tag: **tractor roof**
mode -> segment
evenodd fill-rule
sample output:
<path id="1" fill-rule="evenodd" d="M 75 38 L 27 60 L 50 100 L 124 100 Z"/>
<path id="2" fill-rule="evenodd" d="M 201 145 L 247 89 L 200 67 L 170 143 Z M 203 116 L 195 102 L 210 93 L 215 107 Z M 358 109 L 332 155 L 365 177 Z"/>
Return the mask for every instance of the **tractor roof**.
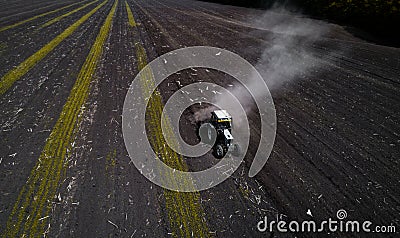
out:
<path id="1" fill-rule="evenodd" d="M 213 112 L 219 120 L 220 119 L 231 119 L 231 117 L 227 111 L 225 110 L 217 110 L 213 111 Z"/>

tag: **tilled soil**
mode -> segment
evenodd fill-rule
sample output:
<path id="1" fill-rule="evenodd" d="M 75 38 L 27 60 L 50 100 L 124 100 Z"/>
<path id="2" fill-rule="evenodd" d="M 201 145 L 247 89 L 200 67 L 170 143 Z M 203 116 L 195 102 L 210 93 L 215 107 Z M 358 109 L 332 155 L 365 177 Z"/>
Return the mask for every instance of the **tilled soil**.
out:
<path id="1" fill-rule="evenodd" d="M 250 145 L 245 161 L 231 177 L 217 186 L 200 192 L 199 203 L 202 209 L 199 215 L 206 223 L 209 237 L 318 237 L 323 234 L 264 232 L 257 231 L 257 224 L 266 216 L 270 219 L 323 221 L 337 216 L 336 212 L 341 209 L 347 210 L 348 220 L 370 221 L 375 225 L 393 225 L 399 228 L 400 197 L 399 184 L 399 117 L 400 49 L 370 43 L 354 37 L 338 25 L 329 24 L 330 31 L 306 46 L 305 50 L 314 56 L 319 66 L 271 88 L 277 115 L 277 133 L 272 153 L 265 167 L 252 179 L 247 174 L 260 139 L 260 112 L 252 106 L 248 113 L 251 132 Z M 149 62 L 162 54 L 182 47 L 202 45 L 224 48 L 238 54 L 262 71 L 263 50 L 285 34 L 254 24 L 253 20 L 264 16 L 264 11 L 189 0 L 145 1 L 127 1 L 136 22 L 135 30 L 129 26 L 125 2 L 119 0 L 108 37 L 91 83 L 89 96 L 82 110 L 65 163 L 65 169 L 55 197 L 47 201 L 52 208 L 49 217 L 43 216 L 47 229 L 41 232 L 51 237 L 162 237 L 179 234 L 171 225 L 169 209 L 166 205 L 164 190 L 146 179 L 133 165 L 126 151 L 121 128 L 123 103 L 130 84 L 138 72 L 137 43 L 143 44 Z M 27 182 L 47 141 L 101 27 L 114 2 L 109 1 L 24 75 L 4 94 L 0 96 L 0 194 L 0 229 L 7 237 L 6 228 L 21 190 Z M 0 33 L 0 74 L 4 75 L 37 51 L 67 28 L 102 2 L 102 0 L 45 28 L 39 26 L 89 2 L 86 1 L 25 23 Z M 198 81 L 215 83 L 228 89 L 237 85 L 232 77 L 217 71 L 199 68 L 186 70 L 168 77 L 158 88 L 164 102 L 181 87 Z M 40 1 L 29 5 L 25 0 L 2 4 L 0 28 L 74 3 L 57 1 Z M 198 143 L 196 122 L 193 115 L 202 106 L 194 105 L 184 112 L 180 122 L 180 132 L 183 139 L 190 144 Z M 219 163 L 210 152 L 198 158 L 184 158 L 190 171 L 200 171 Z M 356 233 L 331 233 L 323 232 L 324 236 L 358 237 Z M 304 38 L 295 36 L 295 45 L 303 46 Z M 393 237 L 397 234 L 382 234 L 377 235 Z M 29 207 L 23 217 L 29 217 Z"/>

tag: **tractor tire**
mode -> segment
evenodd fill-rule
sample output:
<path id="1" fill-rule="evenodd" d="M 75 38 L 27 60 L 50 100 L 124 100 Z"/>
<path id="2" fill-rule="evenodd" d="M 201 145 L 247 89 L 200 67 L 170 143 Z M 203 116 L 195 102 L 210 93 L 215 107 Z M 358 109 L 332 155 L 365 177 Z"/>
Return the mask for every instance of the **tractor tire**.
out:
<path id="1" fill-rule="evenodd" d="M 216 145 L 214 149 L 215 157 L 219 159 L 223 158 L 225 156 L 225 152 L 223 146 L 218 144 L 219 145 Z"/>
<path id="2" fill-rule="evenodd" d="M 204 143 L 212 146 L 215 141 L 216 141 L 217 133 L 215 128 L 212 124 L 208 123 L 205 123 L 201 125 L 199 129 L 199 134 L 200 140 Z"/>

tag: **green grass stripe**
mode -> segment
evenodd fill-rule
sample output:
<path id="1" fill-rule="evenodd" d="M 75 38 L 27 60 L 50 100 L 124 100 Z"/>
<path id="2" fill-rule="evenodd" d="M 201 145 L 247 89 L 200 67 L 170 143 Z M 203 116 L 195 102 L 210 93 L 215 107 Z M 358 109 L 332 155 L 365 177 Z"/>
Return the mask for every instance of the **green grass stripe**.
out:
<path id="1" fill-rule="evenodd" d="M 157 90 L 154 94 L 150 95 L 150 91 L 153 87 L 155 82 L 150 68 L 144 68 L 147 64 L 147 54 L 141 42 L 135 42 L 137 63 L 138 70 L 144 70 L 141 76 L 140 81 L 144 98 L 149 98 L 148 106 L 146 110 L 146 119 L 148 132 L 148 137 L 156 154 L 159 154 L 164 163 L 172 168 L 183 171 L 188 171 L 188 168 L 182 156 L 167 146 L 162 131 L 160 121 L 164 120 L 165 131 L 166 135 L 174 144 L 177 141 L 170 121 L 167 116 L 162 114 L 163 105 L 161 95 Z M 192 192 L 188 193 L 172 191 L 165 189 L 163 190 L 168 219 L 173 237 L 184 237 L 188 238 L 195 237 L 210 237 L 208 225 L 204 218 L 205 214 L 200 203 L 200 192 Z M 169 180 L 171 184 L 178 182 L 174 174 L 162 174 L 163 178 Z M 130 15 L 133 19 L 132 11 L 126 2 L 126 8 L 128 15 L 128 22 L 131 27 Z M 132 28 L 135 34 L 137 28 Z M 183 181 L 189 184 L 190 181 Z"/>
<path id="2" fill-rule="evenodd" d="M 82 2 L 77 2 L 54 10 L 37 15 L 19 22 L 6 26 L 0 28 L 0 32 L 2 32 L 26 23 L 41 17 L 43 17 L 50 14 L 55 13 L 64 9 L 80 4 Z"/>
<path id="3" fill-rule="evenodd" d="M 131 27 L 135 27 L 136 25 L 136 23 L 134 19 L 133 14 L 126 0 L 125 3 L 125 4 L 128 16 L 128 23 Z"/>
<path id="4" fill-rule="evenodd" d="M 95 0 L 95 1 L 90 2 L 84 5 L 69 12 L 60 16 L 56 17 L 53 19 L 45 23 L 40 27 L 42 28 L 47 27 L 61 20 L 66 17 L 71 15 L 79 11 L 84 9 L 89 6 L 98 1 L 99 0 Z"/>
<path id="5" fill-rule="evenodd" d="M 104 43 L 105 43 L 112 25 L 112 21 L 117 5 L 116 1 L 106 19 L 79 73 L 76 81 L 57 121 L 47 140 L 43 150 L 25 185 L 22 189 L 14 206 L 14 208 L 8 219 L 6 230 L 2 237 L 17 237 L 21 232 L 22 224 L 24 222 L 22 236 L 29 237 L 41 237 L 49 220 L 44 218 L 50 215 L 51 207 L 51 202 L 55 197 L 59 183 L 65 169 L 65 158 L 75 135 L 77 127 L 80 123 L 80 118 L 79 116 L 82 112 L 82 107 L 86 102 L 90 92 L 90 84 L 103 50 Z"/>
<path id="6" fill-rule="evenodd" d="M 8 89 L 12 87 L 13 84 L 23 76 L 41 60 L 48 54 L 66 38 L 69 36 L 92 15 L 103 6 L 106 4 L 107 0 L 99 5 L 74 23 L 35 53 L 28 58 L 19 65 L 7 73 L 1 78 L 0 83 L 0 95 L 4 94 Z"/>

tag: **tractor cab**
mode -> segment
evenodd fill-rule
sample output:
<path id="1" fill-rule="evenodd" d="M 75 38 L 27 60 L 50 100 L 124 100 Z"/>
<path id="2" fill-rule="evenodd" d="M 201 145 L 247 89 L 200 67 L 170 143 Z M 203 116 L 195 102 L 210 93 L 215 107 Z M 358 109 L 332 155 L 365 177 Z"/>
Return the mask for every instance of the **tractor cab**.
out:
<path id="1" fill-rule="evenodd" d="M 215 128 L 225 130 L 226 128 L 230 132 L 232 125 L 232 117 L 228 114 L 226 110 L 217 110 L 212 112 L 211 113 L 211 122 L 214 126 L 218 126 Z"/>

